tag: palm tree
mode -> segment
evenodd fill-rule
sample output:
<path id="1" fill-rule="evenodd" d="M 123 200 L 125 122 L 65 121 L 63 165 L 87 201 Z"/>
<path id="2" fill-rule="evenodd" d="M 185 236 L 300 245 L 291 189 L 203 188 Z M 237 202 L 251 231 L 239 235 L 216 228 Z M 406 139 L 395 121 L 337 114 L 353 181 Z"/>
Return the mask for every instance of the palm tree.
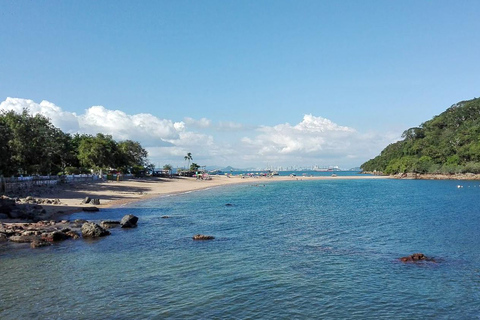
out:
<path id="1" fill-rule="evenodd" d="M 191 167 L 190 166 L 190 161 L 193 160 L 192 154 L 190 152 L 183 158 L 187 161 L 188 159 L 188 164 L 187 168 Z"/>

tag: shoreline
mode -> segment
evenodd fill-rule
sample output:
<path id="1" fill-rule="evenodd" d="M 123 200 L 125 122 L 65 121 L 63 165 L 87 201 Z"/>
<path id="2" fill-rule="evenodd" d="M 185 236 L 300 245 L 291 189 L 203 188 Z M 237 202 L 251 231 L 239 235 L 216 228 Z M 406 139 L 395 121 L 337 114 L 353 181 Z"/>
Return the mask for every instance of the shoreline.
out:
<path id="1" fill-rule="evenodd" d="M 130 204 L 149 199 L 162 196 L 173 195 L 202 190 L 215 187 L 240 184 L 253 184 L 283 181 L 336 180 L 388 179 L 391 177 L 381 176 L 360 175 L 348 176 L 313 176 L 309 177 L 301 176 L 296 177 L 284 176 L 262 177 L 221 176 L 213 175 L 210 180 L 197 180 L 196 178 L 182 177 L 164 178 L 154 177 L 116 181 L 103 181 L 73 184 L 59 185 L 48 187 L 38 187 L 25 192 L 21 195 L 7 195 L 13 197 L 24 197 L 31 196 L 37 199 L 58 199 L 61 204 L 40 204 L 45 211 L 52 216 L 51 220 L 67 219 L 71 214 L 82 211 L 86 207 L 109 208 L 126 207 Z M 96 205 L 81 203 L 87 197 L 100 200 L 100 205 Z M 13 222 L 17 219 L 0 219 L 3 223 Z"/>

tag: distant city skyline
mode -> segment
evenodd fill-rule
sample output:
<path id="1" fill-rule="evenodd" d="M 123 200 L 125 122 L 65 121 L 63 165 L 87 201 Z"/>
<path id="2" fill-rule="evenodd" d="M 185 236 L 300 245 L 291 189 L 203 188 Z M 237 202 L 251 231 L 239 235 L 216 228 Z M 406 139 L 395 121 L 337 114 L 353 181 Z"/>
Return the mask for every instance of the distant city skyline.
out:
<path id="1" fill-rule="evenodd" d="M 235 2 L 213 1 L 143 1 L 139 3 L 127 1 L 75 2 L 76 1 L 1 1 L 0 42 L 0 110 L 28 110 L 48 116 L 54 125 L 66 132 L 94 134 L 98 132 L 110 134 L 117 140 L 133 139 L 140 142 L 149 152 L 151 163 L 181 166 L 186 153 L 191 152 L 197 164 L 212 166 L 257 167 L 323 166 L 336 165 L 346 169 L 359 166 L 399 138 L 404 130 L 420 125 L 459 101 L 479 97 L 480 75 L 478 35 L 480 31 L 480 1 L 395 2 L 377 1 L 249 1 Z"/>

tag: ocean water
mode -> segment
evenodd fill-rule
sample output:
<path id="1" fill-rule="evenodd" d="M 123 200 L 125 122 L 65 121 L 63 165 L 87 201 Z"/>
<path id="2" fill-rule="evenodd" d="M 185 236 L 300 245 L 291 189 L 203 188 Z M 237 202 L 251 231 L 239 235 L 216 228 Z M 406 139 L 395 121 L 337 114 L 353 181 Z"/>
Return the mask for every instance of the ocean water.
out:
<path id="1" fill-rule="evenodd" d="M 112 235 L 95 241 L 65 241 L 50 247 L 33 250 L 20 246 L 14 250 L 0 247 L 0 319 L 411 319 L 480 319 L 480 182 L 375 180 L 345 180 L 270 182 L 252 179 L 252 184 L 230 186 L 153 199 L 123 208 L 103 210 L 99 213 L 79 213 L 70 218 L 105 219 L 118 219 L 131 212 L 139 217 L 138 228 L 129 230 L 113 229 Z M 400 263 L 397 258 L 419 252 L 436 258 L 437 263 Z M 193 241 L 191 237 L 198 233 L 216 236 L 214 241 Z"/>

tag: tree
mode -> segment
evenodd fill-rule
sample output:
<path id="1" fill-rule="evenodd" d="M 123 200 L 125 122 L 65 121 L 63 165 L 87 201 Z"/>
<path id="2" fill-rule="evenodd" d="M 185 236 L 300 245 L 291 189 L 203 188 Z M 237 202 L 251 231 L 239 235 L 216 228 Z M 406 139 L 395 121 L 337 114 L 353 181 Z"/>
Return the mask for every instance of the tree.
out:
<path id="1" fill-rule="evenodd" d="M 65 146 L 64 133 L 53 125 L 49 119 L 39 114 L 33 116 L 29 114 L 28 109 L 24 109 L 22 113 L 18 114 L 13 111 L 3 112 L 0 117 L 2 119 L 0 124 L 2 127 L 1 131 L 6 134 L 0 142 L 1 146 L 0 148 L 5 150 L 7 157 L 1 163 L 8 162 L 9 167 L 3 170 L 13 174 L 17 173 L 22 174 L 50 174 L 61 167 L 61 163 L 60 159 Z"/>
<path id="2" fill-rule="evenodd" d="M 166 164 L 163 166 L 163 170 L 167 170 L 169 173 L 170 176 L 171 174 L 173 169 L 172 165 L 168 164 Z"/>
<path id="3" fill-rule="evenodd" d="M 197 171 L 200 167 L 198 164 L 194 163 L 192 163 L 189 169 L 192 173 L 193 172 Z"/>
<path id="4" fill-rule="evenodd" d="M 139 142 L 134 141 L 130 140 L 126 140 L 118 143 L 117 153 L 115 161 L 118 168 L 123 167 L 124 171 L 128 171 L 126 169 L 130 167 L 139 166 L 144 166 L 147 164 L 147 160 L 148 152 L 143 148 Z"/>
<path id="5" fill-rule="evenodd" d="M 187 153 L 187 154 L 184 158 L 185 162 L 186 161 L 188 160 L 188 164 L 187 168 L 191 167 L 190 166 L 190 161 L 193 160 L 192 154 L 191 153 Z"/>
<path id="6" fill-rule="evenodd" d="M 99 133 L 95 137 L 91 136 L 86 136 L 80 141 L 78 157 L 82 165 L 92 168 L 95 170 L 102 172 L 102 169 L 115 167 L 116 163 L 116 157 L 118 146 L 116 142 L 112 138 L 112 136 Z"/>
<path id="7" fill-rule="evenodd" d="M 9 145 L 9 142 L 12 137 L 12 132 L 10 128 L 7 124 L 4 117 L 0 115 L 0 175 L 8 175 L 12 173 L 12 168 L 11 162 L 12 154 L 11 149 Z"/>

